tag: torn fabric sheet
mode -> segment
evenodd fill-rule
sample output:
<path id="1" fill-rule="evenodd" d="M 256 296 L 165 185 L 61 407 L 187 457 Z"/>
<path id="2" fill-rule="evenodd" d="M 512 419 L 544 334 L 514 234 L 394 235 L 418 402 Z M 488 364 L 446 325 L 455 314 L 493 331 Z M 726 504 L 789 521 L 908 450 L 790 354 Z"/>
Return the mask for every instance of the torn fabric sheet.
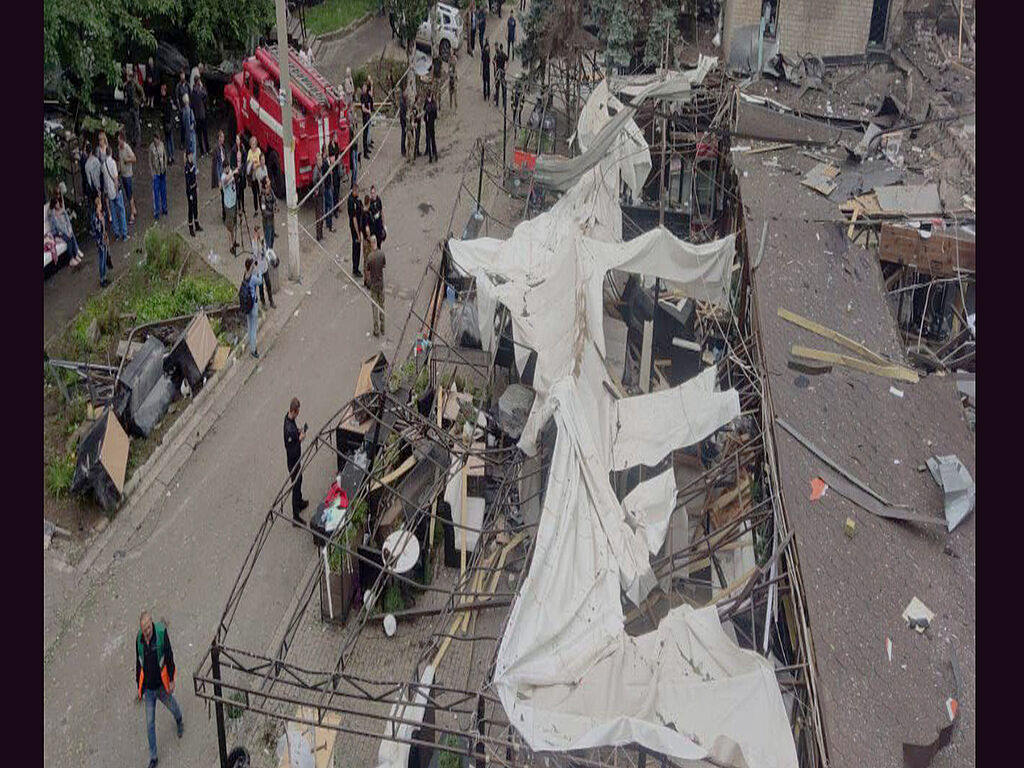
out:
<path id="1" fill-rule="evenodd" d="M 378 751 L 377 768 L 407 768 L 411 744 L 389 740 L 389 736 L 407 741 L 411 739 L 416 726 L 411 723 L 396 723 L 393 719 L 385 722 L 384 734 Z M 389 716 L 398 720 L 407 720 L 422 724 L 425 707 L 435 671 L 433 665 L 428 665 L 424 671 L 417 686 L 409 686 L 416 692 L 411 703 L 392 705 Z M 411 691 L 407 691 L 403 697 L 403 701 L 408 701 Z"/>
<path id="2" fill-rule="evenodd" d="M 520 449 L 533 455 L 543 425 L 553 420 L 557 430 L 530 568 L 511 611 L 497 655 L 493 683 L 510 721 L 534 751 L 558 751 L 634 743 L 681 760 L 714 757 L 725 764 L 750 768 L 796 768 L 796 750 L 778 685 L 769 663 L 754 652 L 742 650 L 723 633 L 715 605 L 699 611 L 680 607 L 664 618 L 655 631 L 636 639 L 626 633 L 622 597 L 638 605 L 656 584 L 649 558 L 662 544 L 674 504 L 674 478 L 671 472 L 643 483 L 621 504 L 610 483 L 611 469 L 658 462 L 671 451 L 705 439 L 740 414 L 737 391 L 715 392 L 716 371 L 713 367 L 681 386 L 633 398 L 615 399 L 603 356 L 602 281 L 608 269 L 621 267 L 679 281 L 690 295 L 726 302 L 735 238 L 699 247 L 656 232 L 622 244 L 618 187 L 619 171 L 631 160 L 613 156 L 584 171 L 551 210 L 517 226 L 508 240 L 449 241 L 454 265 L 476 277 L 482 340 L 493 320 L 482 308 L 500 303 L 508 308 L 516 341 L 516 364 L 522 372 L 531 349 L 537 352 L 534 402 L 519 442 Z M 617 147 L 625 122 L 616 137 L 598 136 Z"/>
<path id="3" fill-rule="evenodd" d="M 726 392 L 713 392 L 718 369 L 710 367 L 680 386 L 617 401 L 616 420 L 618 428 L 614 441 L 612 470 L 621 470 L 640 464 L 651 466 L 658 464 L 670 452 L 676 448 L 694 444 L 738 416 L 740 412 L 738 393 L 733 388 Z"/>
<path id="4" fill-rule="evenodd" d="M 670 468 L 658 475 L 641 482 L 627 494 L 622 503 L 628 521 L 633 528 L 641 530 L 647 542 L 649 552 L 653 555 L 657 554 L 665 540 L 672 514 L 676 504 L 677 490 L 674 471 Z"/>

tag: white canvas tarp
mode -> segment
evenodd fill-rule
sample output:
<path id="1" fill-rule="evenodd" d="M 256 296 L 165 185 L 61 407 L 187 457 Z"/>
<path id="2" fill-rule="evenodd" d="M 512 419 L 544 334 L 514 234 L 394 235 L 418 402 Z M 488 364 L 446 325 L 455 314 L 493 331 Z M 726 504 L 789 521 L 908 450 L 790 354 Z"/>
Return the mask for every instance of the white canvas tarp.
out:
<path id="1" fill-rule="evenodd" d="M 670 612 L 653 633 L 635 639 L 626 634 L 621 595 L 638 605 L 656 584 L 649 557 L 661 547 L 674 504 L 675 486 L 671 471 L 644 482 L 620 504 L 609 481 L 611 469 L 657 463 L 672 451 L 703 440 L 740 414 L 737 391 L 717 392 L 714 367 L 680 386 L 633 398 L 613 398 L 603 355 L 602 282 L 607 269 L 622 268 L 677 281 L 691 297 L 726 302 L 735 243 L 733 236 L 702 247 L 684 243 L 659 230 L 623 244 L 616 182 L 622 158 L 586 171 L 550 211 L 516 227 L 509 240 L 449 241 L 454 264 L 476 278 L 481 334 L 486 346 L 496 304 L 508 307 L 517 342 L 516 359 L 521 371 L 531 350 L 537 350 L 534 404 L 518 445 L 532 455 L 541 430 L 551 418 L 557 430 L 531 565 L 513 608 L 497 654 L 493 683 L 511 722 L 534 751 L 557 751 L 636 743 L 681 760 L 715 757 L 726 764 L 751 768 L 796 768 L 796 753 L 783 702 L 771 665 L 756 653 L 741 649 L 723 633 L 714 605 L 699 611 L 682 608 Z"/>
<path id="2" fill-rule="evenodd" d="M 407 768 L 411 744 L 388 739 L 395 738 L 407 741 L 411 739 L 416 726 L 411 723 L 397 723 L 393 720 L 388 720 L 385 725 L 384 735 L 378 751 L 377 768 Z M 428 665 L 420 678 L 419 685 L 413 686 L 403 697 L 403 701 L 408 702 L 412 694 L 412 703 L 393 704 L 388 716 L 397 720 L 405 720 L 422 723 L 425 712 L 425 707 L 434 678 L 435 671 L 433 665 Z"/>

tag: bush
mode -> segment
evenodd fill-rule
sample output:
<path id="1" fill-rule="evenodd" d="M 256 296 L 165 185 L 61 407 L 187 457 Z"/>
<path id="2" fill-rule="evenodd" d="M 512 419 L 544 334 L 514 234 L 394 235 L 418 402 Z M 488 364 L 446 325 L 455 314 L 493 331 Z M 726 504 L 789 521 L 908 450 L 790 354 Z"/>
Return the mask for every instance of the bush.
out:
<path id="1" fill-rule="evenodd" d="M 230 704 L 227 707 L 227 717 L 230 719 L 235 719 L 240 718 L 244 711 L 241 706 Z M 245 695 L 240 691 L 234 691 L 229 697 L 230 701 L 238 702 L 238 704 L 244 704 L 245 700 Z"/>
<path id="2" fill-rule="evenodd" d="M 461 756 L 457 753 L 451 752 L 447 750 L 443 750 L 439 753 L 438 768 L 461 768 L 462 764 Z M 459 738 L 451 734 L 447 734 L 441 741 L 441 745 L 457 748 L 460 746 Z"/>
<path id="3" fill-rule="evenodd" d="M 387 588 L 384 594 L 383 609 L 385 614 L 395 613 L 404 609 L 404 601 L 401 595 L 400 587 L 396 583 L 392 582 Z"/>
<path id="4" fill-rule="evenodd" d="M 167 288 L 138 297 L 133 308 L 138 325 L 168 318 L 194 314 L 199 308 L 224 304 L 232 304 L 236 298 L 233 286 L 223 279 L 192 275 L 184 277 L 176 289 Z"/>
<path id="5" fill-rule="evenodd" d="M 70 492 L 76 465 L 76 456 L 70 452 L 54 458 L 47 467 L 46 476 L 48 493 L 54 498 L 58 499 L 65 498 Z"/>
<path id="6" fill-rule="evenodd" d="M 358 91 L 366 81 L 368 72 L 366 67 L 362 66 L 353 72 L 353 81 L 356 91 Z M 375 94 L 377 89 L 375 87 Z"/>

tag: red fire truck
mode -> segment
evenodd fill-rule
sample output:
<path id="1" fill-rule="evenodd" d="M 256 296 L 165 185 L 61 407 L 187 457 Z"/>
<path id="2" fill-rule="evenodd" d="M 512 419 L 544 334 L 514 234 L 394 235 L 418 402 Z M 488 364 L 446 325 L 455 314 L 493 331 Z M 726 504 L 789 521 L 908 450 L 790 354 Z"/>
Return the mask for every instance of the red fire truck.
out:
<path id="1" fill-rule="evenodd" d="M 279 99 L 280 73 L 277 46 L 258 47 L 254 55 L 243 62 L 242 71 L 236 73 L 224 91 L 225 99 L 233 108 L 229 121 L 228 140 L 232 141 L 236 131 L 241 131 L 248 147 L 249 136 L 255 136 L 266 157 L 267 168 L 275 194 L 280 198 L 285 198 L 285 179 L 283 169 L 282 105 Z M 304 188 L 312 183 L 313 167 L 318 150 L 326 150 L 333 136 L 342 150 L 348 145 L 351 135 L 349 114 L 338 91 L 315 68 L 304 66 L 294 50 L 289 50 L 289 68 L 292 104 L 296 181 L 297 188 Z M 348 168 L 347 155 L 342 162 Z"/>

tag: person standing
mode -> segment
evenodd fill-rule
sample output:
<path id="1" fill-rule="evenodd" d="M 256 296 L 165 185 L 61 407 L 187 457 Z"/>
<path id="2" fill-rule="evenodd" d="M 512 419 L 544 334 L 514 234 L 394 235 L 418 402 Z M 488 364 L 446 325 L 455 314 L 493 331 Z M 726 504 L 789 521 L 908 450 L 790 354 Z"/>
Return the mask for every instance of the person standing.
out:
<path id="1" fill-rule="evenodd" d="M 350 142 L 348 155 L 351 178 L 351 184 L 354 186 L 357 180 L 358 165 L 359 161 L 358 157 L 359 153 L 358 146 L 358 141 L 352 141 Z"/>
<path id="2" fill-rule="evenodd" d="M 274 194 L 268 177 L 265 178 L 262 186 L 261 205 L 261 210 L 263 229 L 265 241 L 268 248 L 272 249 L 274 244 L 275 232 L 274 216 L 276 209 L 276 195 Z"/>
<path id="3" fill-rule="evenodd" d="M 481 48 L 482 74 L 483 86 L 483 95 L 486 102 L 490 95 L 490 71 L 491 61 L 490 50 L 488 41 L 483 41 Z"/>
<path id="4" fill-rule="evenodd" d="M 386 264 L 384 253 L 378 240 L 377 245 L 367 257 L 366 264 L 367 283 L 370 290 L 371 297 L 375 303 L 372 305 L 373 325 L 373 336 L 380 336 L 385 334 L 384 296 L 384 282 L 383 275 Z"/>
<path id="5" fill-rule="evenodd" d="M 424 113 L 426 128 L 426 147 L 428 158 L 428 162 L 437 162 L 438 158 L 435 130 L 435 126 L 437 118 L 437 105 L 432 92 L 428 92 Z"/>
<path id="6" fill-rule="evenodd" d="M 329 143 L 328 148 L 331 178 L 333 189 L 334 210 L 332 213 L 337 213 L 337 209 L 340 208 L 340 194 L 342 167 L 341 160 L 341 151 L 337 139 L 337 135 L 333 134 Z"/>
<path id="7" fill-rule="evenodd" d="M 343 94 L 345 103 L 347 109 L 351 110 L 355 102 L 355 88 L 350 67 L 346 67 L 346 75 L 343 82 Z"/>
<path id="8" fill-rule="evenodd" d="M 222 171 L 220 182 L 222 201 L 225 213 L 224 222 L 229 234 L 230 242 L 230 252 L 233 257 L 237 257 L 236 229 L 237 218 L 237 197 L 235 176 L 236 172 L 226 165 Z"/>
<path id="9" fill-rule="evenodd" d="M 90 222 L 90 229 L 97 245 L 100 283 L 101 287 L 107 287 L 109 283 L 106 276 L 108 265 L 112 268 L 108 251 L 109 245 L 109 237 L 106 225 L 106 218 L 103 211 L 102 198 L 102 191 L 94 199 L 94 208 Z"/>
<path id="10" fill-rule="evenodd" d="M 232 168 L 238 172 L 236 178 L 236 183 L 238 191 L 238 206 L 244 206 L 245 191 L 248 184 L 248 180 L 246 172 L 246 162 L 247 150 L 241 133 L 236 133 L 234 147 L 230 155 L 230 161 Z"/>
<path id="11" fill-rule="evenodd" d="M 472 58 L 475 45 L 475 40 L 477 33 L 477 15 L 475 3 L 471 1 L 468 12 L 468 23 L 464 25 L 471 31 L 467 40 L 467 51 Z"/>
<path id="12" fill-rule="evenodd" d="M 145 92 L 147 107 L 154 108 L 158 90 L 155 68 L 153 58 L 149 56 L 148 61 L 146 66 L 144 79 L 145 83 Z"/>
<path id="13" fill-rule="evenodd" d="M 486 2 L 483 2 L 478 9 L 477 27 L 479 38 L 480 47 L 483 48 L 485 44 L 486 16 L 487 13 Z"/>
<path id="14" fill-rule="evenodd" d="M 138 699 L 145 702 L 149 756 L 149 768 L 154 768 L 158 763 L 155 723 L 156 700 L 162 702 L 175 718 L 179 740 L 183 734 L 183 716 L 174 696 L 176 669 L 173 653 L 166 627 L 161 621 L 154 623 L 149 611 L 143 611 L 140 617 L 140 630 L 136 639 L 136 678 L 138 689 Z"/>
<path id="15" fill-rule="evenodd" d="M 137 77 L 129 65 L 126 65 L 125 79 L 124 83 L 127 117 L 125 126 L 131 143 L 139 147 L 141 139 L 140 101 L 145 97 Z"/>
<path id="16" fill-rule="evenodd" d="M 411 161 L 414 162 L 416 158 L 421 155 L 420 146 L 422 119 L 422 111 L 417 98 L 413 106 L 413 120 L 415 124 L 414 137 L 414 150 L 411 156 Z"/>
<path id="17" fill-rule="evenodd" d="M 382 245 L 386 238 L 386 230 L 383 219 L 383 211 L 382 200 L 378 195 L 375 185 L 371 185 L 369 197 L 369 202 L 367 206 L 371 231 L 376 238 L 378 247 Z"/>
<path id="18" fill-rule="evenodd" d="M 203 231 L 198 219 L 197 174 L 197 169 L 195 164 L 194 153 L 187 151 L 186 156 L 184 169 L 188 210 L 188 223 L 190 235 L 194 237 L 196 231 Z"/>
<path id="19" fill-rule="evenodd" d="M 186 75 L 183 68 L 179 73 L 179 81 L 176 86 L 175 91 L 175 99 L 180 122 L 180 140 L 182 147 L 186 147 L 186 130 L 184 120 L 185 97 L 189 94 L 189 87 L 186 81 Z"/>
<path id="20" fill-rule="evenodd" d="M 363 216 L 362 204 L 358 192 L 358 185 L 353 183 L 347 205 L 347 215 L 349 220 L 352 243 L 352 274 L 354 278 L 363 276 L 359 269 L 360 259 L 360 240 L 362 228 L 361 224 Z"/>
<path id="21" fill-rule="evenodd" d="M 300 513 L 309 506 L 309 501 L 302 498 L 301 487 L 302 482 L 301 463 L 301 444 L 305 437 L 307 429 L 305 424 L 300 431 L 296 422 L 301 406 L 298 397 L 292 397 L 288 412 L 284 419 L 284 427 L 283 431 L 287 465 L 290 478 L 292 482 L 292 508 L 293 518 L 296 523 L 303 523 Z"/>
<path id="22" fill-rule="evenodd" d="M 526 11 L 525 10 L 526 0 L 520 0 L 520 9 L 521 13 Z"/>
<path id="23" fill-rule="evenodd" d="M 363 156 L 368 160 L 371 156 L 370 129 L 370 122 L 372 118 L 373 107 L 372 100 L 368 90 L 368 84 L 364 82 L 360 98 L 360 108 L 362 116 L 362 128 Z"/>
<path id="24" fill-rule="evenodd" d="M 456 53 L 453 51 L 450 58 L 449 65 L 448 79 L 449 91 L 449 106 L 453 111 L 453 115 L 457 110 L 457 66 L 458 62 Z"/>
<path id="25" fill-rule="evenodd" d="M 326 221 L 326 226 L 330 232 L 334 233 L 333 218 L 335 210 L 335 204 L 333 190 L 333 180 L 331 172 L 330 165 L 326 156 L 321 158 L 321 174 L 323 178 L 324 206 L 324 214 Z"/>
<path id="26" fill-rule="evenodd" d="M 245 263 L 245 271 L 240 292 L 247 304 L 241 307 L 246 314 L 250 353 L 253 358 L 258 360 L 259 356 L 257 349 L 258 305 L 258 296 L 257 289 L 261 282 L 261 278 L 256 263 L 253 258 L 247 257 Z"/>
<path id="27" fill-rule="evenodd" d="M 507 22 L 507 38 L 509 61 L 514 60 L 514 49 L 516 34 L 517 21 L 514 14 L 514 11 L 510 11 L 510 15 Z"/>
<path id="28" fill-rule="evenodd" d="M 255 136 L 251 136 L 249 141 L 250 147 L 246 160 L 246 175 L 249 179 L 252 195 L 254 215 L 258 215 L 259 199 L 259 184 L 263 177 L 267 175 L 264 159 Z"/>
<path id="29" fill-rule="evenodd" d="M 133 191 L 133 175 L 136 156 L 125 138 L 123 129 L 119 135 L 119 172 L 124 193 L 130 213 L 129 225 L 134 225 L 137 213 Z"/>
<path id="30" fill-rule="evenodd" d="M 154 134 L 149 150 L 149 167 L 152 179 L 153 199 L 154 220 L 159 220 L 159 215 L 168 215 L 167 204 L 166 173 L 167 163 L 167 157 L 163 142 L 161 142 L 159 136 Z"/>
<path id="31" fill-rule="evenodd" d="M 404 87 L 400 92 L 399 103 L 400 139 L 400 149 L 402 157 L 406 157 L 406 141 L 408 110 L 408 98 Z"/>
<path id="32" fill-rule="evenodd" d="M 230 165 L 227 161 L 227 149 L 225 145 L 225 139 L 223 130 L 219 130 L 217 138 L 218 142 L 211 154 L 211 189 L 218 188 L 224 169 Z M 222 221 L 226 221 L 226 208 L 222 194 Z"/>
<path id="33" fill-rule="evenodd" d="M 273 296 L 271 277 L 271 269 L 273 265 L 270 262 L 269 250 L 262 235 L 259 225 L 253 227 L 252 242 L 255 262 L 261 279 L 259 289 L 260 301 L 265 304 L 268 296 L 270 308 L 276 308 Z"/>
<path id="34" fill-rule="evenodd" d="M 497 52 L 494 58 L 495 74 L 494 105 L 497 106 L 499 102 L 499 91 L 501 94 L 501 100 L 503 105 L 507 103 L 506 74 L 506 66 L 508 58 L 499 42 Z"/>
<path id="35" fill-rule="evenodd" d="M 196 135 L 196 121 L 194 112 L 190 103 L 190 96 L 186 92 L 182 97 L 182 124 L 185 135 L 184 146 L 186 152 L 194 157 L 196 153 L 197 142 Z"/>
<path id="36" fill-rule="evenodd" d="M 191 105 L 194 112 L 200 157 L 205 157 L 210 151 L 208 140 L 207 126 L 208 93 L 201 75 L 197 75 L 192 86 L 191 97 Z"/>
<path id="37" fill-rule="evenodd" d="M 160 85 L 160 92 L 162 116 L 162 124 L 166 157 L 168 164 L 173 165 L 174 157 L 173 129 L 176 117 L 174 101 L 169 96 L 166 83 Z"/>
<path id="38" fill-rule="evenodd" d="M 123 241 L 128 239 L 124 194 L 120 182 L 118 167 L 112 155 L 108 153 L 103 164 L 104 178 L 104 187 L 108 202 L 108 209 L 115 238 Z"/>
<path id="39" fill-rule="evenodd" d="M 323 178 L 323 163 L 322 150 L 318 150 L 314 164 L 312 180 L 313 190 L 313 194 L 315 205 L 315 220 L 316 238 L 317 242 L 321 241 L 323 237 L 324 205 L 325 201 L 324 186 L 321 182 Z"/>

